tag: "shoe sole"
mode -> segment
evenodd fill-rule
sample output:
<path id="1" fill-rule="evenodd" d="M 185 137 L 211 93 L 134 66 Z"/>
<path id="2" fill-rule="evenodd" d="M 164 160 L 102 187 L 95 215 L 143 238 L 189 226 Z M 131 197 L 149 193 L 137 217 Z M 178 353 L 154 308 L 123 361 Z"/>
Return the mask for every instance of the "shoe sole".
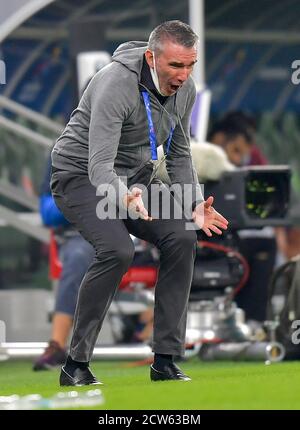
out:
<path id="1" fill-rule="evenodd" d="M 103 385 L 103 383 L 99 382 L 94 382 L 83 384 L 75 383 L 77 384 L 72 384 L 64 383 L 60 382 L 60 386 L 75 386 L 80 387 L 84 386 L 99 385 Z"/>

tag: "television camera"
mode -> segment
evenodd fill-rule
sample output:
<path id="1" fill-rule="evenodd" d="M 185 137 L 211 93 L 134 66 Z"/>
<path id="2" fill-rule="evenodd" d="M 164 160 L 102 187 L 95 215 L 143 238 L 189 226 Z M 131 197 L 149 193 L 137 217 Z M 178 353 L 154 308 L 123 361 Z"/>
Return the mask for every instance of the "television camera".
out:
<path id="1" fill-rule="evenodd" d="M 205 357 L 225 357 L 221 354 L 211 353 L 223 342 L 232 342 L 232 357 L 239 349 L 234 342 L 248 342 L 250 337 L 250 328 L 246 325 L 244 311 L 238 308 L 234 300 L 235 296 L 243 287 L 247 281 L 249 274 L 249 266 L 247 260 L 239 251 L 239 242 L 238 231 L 242 229 L 261 229 L 267 226 L 283 226 L 289 224 L 290 188 L 290 178 L 291 174 L 289 166 L 255 166 L 240 168 L 229 172 L 225 172 L 218 181 L 209 181 L 204 184 L 204 197 L 214 195 L 214 208 L 229 220 L 229 228 L 221 237 L 215 236 L 208 240 L 202 232 L 198 231 L 198 245 L 189 304 L 186 339 L 187 343 L 187 355 L 201 354 L 200 350 L 205 344 Z M 243 351 L 249 351 L 249 359 L 256 355 L 260 357 L 265 354 L 258 345 L 253 348 L 244 348 Z M 271 346 L 271 351 L 278 351 L 277 355 L 273 353 L 275 359 L 284 355 L 281 348 Z"/>

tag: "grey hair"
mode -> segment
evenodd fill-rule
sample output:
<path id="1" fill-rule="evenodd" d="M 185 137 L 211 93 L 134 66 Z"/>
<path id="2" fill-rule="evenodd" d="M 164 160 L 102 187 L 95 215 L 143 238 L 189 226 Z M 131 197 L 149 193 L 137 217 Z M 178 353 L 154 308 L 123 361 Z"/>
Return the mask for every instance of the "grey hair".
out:
<path id="1" fill-rule="evenodd" d="M 161 51 L 163 50 L 163 45 L 166 40 L 168 40 L 174 43 L 185 47 L 190 48 L 194 47 L 197 42 L 198 38 L 196 34 L 189 25 L 178 20 L 173 20 L 164 22 L 156 27 L 150 34 L 148 44 L 148 48 L 154 52 Z"/>

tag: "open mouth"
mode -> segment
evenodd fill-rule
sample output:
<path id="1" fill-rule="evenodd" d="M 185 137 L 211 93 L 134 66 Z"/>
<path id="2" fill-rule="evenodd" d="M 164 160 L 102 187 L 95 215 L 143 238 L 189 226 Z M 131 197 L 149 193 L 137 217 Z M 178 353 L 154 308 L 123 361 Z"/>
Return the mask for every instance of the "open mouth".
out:
<path id="1" fill-rule="evenodd" d="M 177 91 L 180 87 L 180 85 L 173 85 L 171 84 L 170 86 L 173 91 Z"/>

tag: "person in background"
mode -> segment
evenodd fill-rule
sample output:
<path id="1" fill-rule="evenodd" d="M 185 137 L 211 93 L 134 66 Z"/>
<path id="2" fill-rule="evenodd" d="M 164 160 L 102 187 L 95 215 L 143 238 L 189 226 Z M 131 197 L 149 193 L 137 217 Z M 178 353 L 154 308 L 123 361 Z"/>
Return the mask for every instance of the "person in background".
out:
<path id="1" fill-rule="evenodd" d="M 246 259 L 250 267 L 250 274 L 247 282 L 237 295 L 235 299 L 237 303 L 245 312 L 247 319 L 252 321 L 262 323 L 266 318 L 268 291 L 268 287 L 271 276 L 275 266 L 277 248 L 276 237 L 276 233 L 272 227 L 265 227 L 261 229 L 241 230 L 238 231 L 239 242 L 238 246 L 240 251 Z M 208 140 L 212 143 L 221 146 L 227 154 L 229 160 L 237 167 L 259 165 L 266 165 L 267 161 L 255 141 L 256 124 L 254 118 L 247 114 L 238 111 L 228 113 L 219 121 L 215 123 L 210 131 Z"/>
<path id="2" fill-rule="evenodd" d="M 227 122 L 232 124 L 232 126 L 237 126 L 246 130 L 248 136 L 251 142 L 250 153 L 244 160 L 244 165 L 254 166 L 257 165 L 265 165 L 269 164 L 267 159 L 261 150 L 256 143 L 256 137 L 257 125 L 256 120 L 251 114 L 240 111 L 232 111 L 223 116 L 223 121 Z"/>
<path id="3" fill-rule="evenodd" d="M 221 147 L 225 152 L 230 162 L 237 167 L 248 165 L 250 160 L 253 146 L 253 133 L 251 129 L 245 126 L 246 125 L 237 118 L 224 117 L 223 119 L 214 123 L 208 135 L 208 142 Z"/>

